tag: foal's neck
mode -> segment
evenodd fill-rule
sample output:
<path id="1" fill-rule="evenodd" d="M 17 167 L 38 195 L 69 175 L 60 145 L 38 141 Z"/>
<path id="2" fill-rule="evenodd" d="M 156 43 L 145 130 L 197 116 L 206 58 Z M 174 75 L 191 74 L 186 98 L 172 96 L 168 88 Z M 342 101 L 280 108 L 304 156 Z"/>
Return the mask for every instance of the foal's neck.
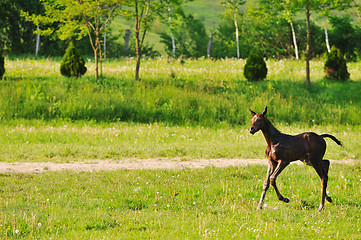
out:
<path id="1" fill-rule="evenodd" d="M 281 133 L 280 131 L 275 128 L 269 120 L 265 118 L 265 123 L 263 128 L 261 129 L 267 142 L 269 146 L 271 146 L 275 140 Z"/>

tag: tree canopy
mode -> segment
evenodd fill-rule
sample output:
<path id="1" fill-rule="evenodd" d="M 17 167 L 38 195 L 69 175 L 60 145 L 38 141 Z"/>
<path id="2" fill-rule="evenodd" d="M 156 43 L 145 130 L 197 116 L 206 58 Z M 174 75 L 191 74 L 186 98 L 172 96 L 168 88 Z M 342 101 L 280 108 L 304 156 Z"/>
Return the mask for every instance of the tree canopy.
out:
<path id="1" fill-rule="evenodd" d="M 142 55 L 142 51 L 144 44 L 145 37 L 155 19 L 159 18 L 165 22 L 169 13 L 168 7 L 172 6 L 174 8 L 179 9 L 183 1 L 181 0 L 126 0 L 124 4 L 128 7 L 122 12 L 122 15 L 129 19 L 133 19 L 135 22 L 135 40 L 136 56 L 137 60 L 136 63 L 135 76 L 135 80 L 139 80 L 140 61 Z"/>
<path id="2" fill-rule="evenodd" d="M 300 58 L 306 60 L 306 83 L 310 85 L 310 59 L 327 53 L 325 41 L 328 37 L 331 45 L 336 45 L 346 57 L 348 61 L 358 60 L 361 55 L 360 33 L 359 14 L 361 8 L 351 0 L 298 0 L 294 1 L 268 0 L 253 1 L 231 0 L 217 1 L 221 21 L 214 27 L 207 26 L 204 19 L 192 13 L 192 9 L 187 9 L 184 14 L 183 5 L 190 0 L 33 0 L 27 1 L 15 0 L 1 0 L 0 5 L 0 13 L 2 17 L 0 21 L 0 47 L 3 54 L 7 55 L 30 54 L 35 54 L 35 33 L 43 34 L 40 54 L 47 56 L 62 56 L 67 45 L 72 39 L 82 55 L 93 55 L 96 65 L 94 77 L 98 78 L 98 61 L 101 62 L 102 42 L 103 35 L 107 31 L 109 49 L 111 53 L 106 56 L 115 57 L 125 56 L 122 47 L 124 37 L 125 27 L 120 27 L 119 21 L 125 22 L 130 30 L 130 40 L 128 56 L 135 56 L 137 60 L 135 71 L 135 79 L 140 79 L 139 74 L 141 56 L 155 56 L 155 48 L 163 54 L 172 50 L 174 56 L 191 57 L 200 57 L 205 56 L 208 43 L 208 37 L 210 33 L 214 35 L 210 58 L 238 57 L 246 59 L 252 49 L 256 49 L 267 58 Z M 151 31 L 153 36 L 163 34 L 163 43 L 151 47 L 146 41 Z M 117 15 L 117 23 L 113 25 L 111 21 Z M 325 28 L 324 22 L 329 23 L 330 29 Z M 331 14 L 337 10 L 337 15 Z M 351 14 L 355 14 L 350 17 L 344 17 Z"/>
<path id="3" fill-rule="evenodd" d="M 116 15 L 116 10 L 120 7 L 121 3 L 119 0 L 43 0 L 42 3 L 44 7 L 44 14 L 31 14 L 28 12 L 22 11 L 22 15 L 28 20 L 32 22 L 36 25 L 40 25 L 44 26 L 38 30 L 40 34 L 47 35 L 56 34 L 57 37 L 62 40 L 73 38 L 80 39 L 86 35 L 88 35 L 94 54 L 94 58 L 96 63 L 95 76 L 98 80 L 98 57 L 101 57 L 100 37 L 105 28 L 106 24 Z"/>

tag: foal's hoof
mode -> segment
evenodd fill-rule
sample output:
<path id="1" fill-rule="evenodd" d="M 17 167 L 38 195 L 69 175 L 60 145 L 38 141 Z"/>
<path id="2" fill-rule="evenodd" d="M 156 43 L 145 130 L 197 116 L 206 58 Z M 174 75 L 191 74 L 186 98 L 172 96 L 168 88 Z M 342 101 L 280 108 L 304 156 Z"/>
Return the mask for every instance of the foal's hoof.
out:
<path id="1" fill-rule="evenodd" d="M 332 203 L 332 198 L 328 196 L 326 196 L 326 200 L 331 203 Z"/>
<path id="2" fill-rule="evenodd" d="M 291 201 L 287 198 L 283 198 L 285 199 L 283 200 L 285 203 L 289 203 Z"/>

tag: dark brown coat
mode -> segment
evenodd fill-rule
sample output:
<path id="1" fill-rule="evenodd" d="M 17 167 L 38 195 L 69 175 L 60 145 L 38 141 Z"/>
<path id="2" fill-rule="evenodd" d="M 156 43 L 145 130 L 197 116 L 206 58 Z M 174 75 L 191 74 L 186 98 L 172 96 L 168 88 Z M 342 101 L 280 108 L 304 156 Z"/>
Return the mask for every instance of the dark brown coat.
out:
<path id="1" fill-rule="evenodd" d="M 333 136 L 328 134 L 319 135 L 312 132 L 308 132 L 297 135 L 290 135 L 284 134 L 277 130 L 265 116 L 267 112 L 267 106 L 261 114 L 250 111 L 253 117 L 251 121 L 252 123 L 249 129 L 249 133 L 254 134 L 261 129 L 267 143 L 266 154 L 268 160 L 268 169 L 266 178 L 264 182 L 262 195 L 257 209 L 262 209 L 263 204 L 266 192 L 271 184 L 274 188 L 278 197 L 278 199 L 287 203 L 289 202 L 289 198 L 284 198 L 280 193 L 276 185 L 276 177 L 293 161 L 299 160 L 306 164 L 311 166 L 315 169 L 321 180 L 322 189 L 321 192 L 321 202 L 319 208 L 320 211 L 324 209 L 324 205 L 325 199 L 330 202 L 333 200 L 327 195 L 326 191 L 328 179 L 328 172 L 330 163 L 329 160 L 322 160 L 326 150 L 326 143 L 324 138 L 328 137 L 335 141 L 338 145 L 342 145 L 340 141 Z"/>

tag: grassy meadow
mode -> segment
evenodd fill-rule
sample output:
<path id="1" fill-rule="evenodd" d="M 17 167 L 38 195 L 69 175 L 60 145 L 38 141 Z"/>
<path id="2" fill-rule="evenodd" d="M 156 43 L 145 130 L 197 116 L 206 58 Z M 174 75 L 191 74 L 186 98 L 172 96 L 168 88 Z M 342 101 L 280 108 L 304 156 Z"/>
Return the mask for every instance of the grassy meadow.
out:
<path id="1" fill-rule="evenodd" d="M 304 85 L 305 70 L 304 61 L 268 61 L 268 76 L 266 81 L 255 83 L 245 81 L 242 69 L 246 61 L 229 59 L 216 61 L 206 60 L 185 60 L 184 62 L 165 58 L 143 60 L 141 67 L 141 81 L 133 82 L 135 59 L 111 60 L 103 64 L 104 78 L 95 83 L 93 76 L 94 66 L 90 61 L 87 65 L 88 73 L 82 79 L 70 79 L 60 76 L 59 71 L 60 62 L 52 59 L 32 60 L 14 59 L 6 63 L 5 81 L 0 81 L 0 119 L 38 119 L 42 120 L 63 119 L 72 121 L 81 120 L 90 120 L 110 122 L 118 121 L 148 123 L 160 122 L 172 125 L 192 125 L 210 127 L 222 125 L 231 126 L 245 125 L 249 123 L 249 107 L 260 112 L 267 104 L 269 108 L 269 117 L 276 120 L 276 123 L 319 125 L 361 125 L 359 88 L 361 89 L 361 73 L 359 63 L 349 64 L 352 82 L 343 83 L 324 80 L 323 61 L 311 62 L 312 72 L 312 86 L 309 88 Z"/>
<path id="2" fill-rule="evenodd" d="M 97 82 L 93 79 L 94 65 L 90 60 L 87 64 L 88 73 L 80 79 L 62 77 L 59 73 L 60 63 L 58 59 L 21 59 L 16 58 L 6 61 L 6 75 L 0 83 L 0 118 L 2 127 L 0 131 L 1 157 L 2 161 L 47 161 L 62 162 L 104 159 L 173 157 L 196 158 L 216 158 L 220 157 L 263 158 L 265 145 L 262 134 L 251 136 L 247 131 L 251 116 L 248 109 L 260 111 L 268 104 L 268 116 L 281 131 L 292 134 L 308 131 L 333 134 L 345 143 L 343 149 L 332 142 L 328 145 L 327 159 L 361 159 L 360 140 L 360 103 L 361 75 L 359 63 L 348 63 L 352 80 L 346 83 L 327 81 L 324 77 L 322 61 L 311 61 L 312 73 L 312 84 L 309 89 L 304 83 L 304 62 L 290 60 L 278 61 L 268 60 L 268 78 L 261 82 L 249 82 L 245 80 L 242 71 L 245 61 L 230 59 L 214 61 L 202 59 L 181 61 L 167 58 L 153 59 L 146 59 L 142 62 L 141 81 L 134 82 L 134 59 L 108 60 L 103 63 L 103 77 Z"/>
<path id="3" fill-rule="evenodd" d="M 94 64 L 90 59 L 87 63 L 88 73 L 80 79 L 62 77 L 59 72 L 60 59 L 7 58 L 5 62 L 6 72 L 0 83 L 0 161 L 13 162 L 60 162 L 95 161 L 105 159 L 116 161 L 123 158 L 180 158 L 185 161 L 194 158 L 263 158 L 266 144 L 262 134 L 250 135 L 247 130 L 251 117 L 249 107 L 258 112 L 268 105 L 268 117 L 281 132 L 293 134 L 308 131 L 333 134 L 345 144 L 341 148 L 329 139 L 325 158 L 331 159 L 354 159 L 354 165 L 331 164 L 328 192 L 334 201 L 326 204 L 326 211 L 317 212 L 320 198 L 320 182 L 314 170 L 306 166 L 291 165 L 279 177 L 278 184 L 281 192 L 292 201 L 288 204 L 279 202 L 273 189 L 268 190 L 265 210 L 256 211 L 266 170 L 266 166 L 257 166 L 172 170 L 128 170 L 89 172 L 62 171 L 33 174 L 11 173 L 0 174 L 0 239 L 237 239 L 300 239 L 360 239 L 361 157 L 361 135 L 360 100 L 361 78 L 360 63 L 348 63 L 352 80 L 344 83 L 324 80 L 323 60 L 311 61 L 311 88 L 304 85 L 305 61 L 285 60 L 281 61 L 267 60 L 268 78 L 261 82 L 247 82 L 243 75 L 244 60 L 225 59 L 216 61 L 206 60 L 143 59 L 141 66 L 141 81 L 133 82 L 135 59 L 106 60 L 103 64 L 103 77 L 97 83 L 93 78 Z"/>
<path id="4" fill-rule="evenodd" d="M 264 151 L 266 147 L 266 143 L 262 134 L 250 135 L 246 126 L 211 128 L 199 126 L 168 126 L 163 124 L 115 123 L 73 122 L 57 121 L 44 122 L 39 120 L 3 122 L 0 131 L 0 160 L 8 162 L 56 162 L 61 163 L 83 161 L 96 161 L 100 159 L 106 159 L 114 161 L 124 158 L 181 158 L 185 160 L 193 158 L 265 158 Z M 345 144 L 342 148 L 332 141 L 325 139 L 328 143 L 326 155 L 327 159 L 361 159 L 361 128 L 356 126 L 312 126 L 289 126 L 282 124 L 277 126 L 284 132 L 295 134 L 305 131 L 313 131 L 319 133 L 331 133 L 339 138 Z"/>
<path id="5" fill-rule="evenodd" d="M 279 178 L 278 182 L 281 192 L 292 201 L 288 204 L 278 201 L 274 190 L 269 190 L 263 211 L 256 211 L 257 203 L 260 196 L 265 170 L 265 166 L 255 166 L 239 167 L 172 170 L 129 170 L 90 172 L 65 171 L 61 172 L 47 172 L 39 174 L 0 174 L 1 198 L 0 231 L 1 239 L 273 239 L 360 239 L 361 233 L 360 207 L 361 191 L 361 166 L 357 164 L 353 166 L 333 164 L 331 168 L 328 191 L 334 203 L 326 203 L 326 210 L 321 213 L 317 210 L 320 198 L 320 182 L 313 169 L 306 166 L 290 165 Z"/>

